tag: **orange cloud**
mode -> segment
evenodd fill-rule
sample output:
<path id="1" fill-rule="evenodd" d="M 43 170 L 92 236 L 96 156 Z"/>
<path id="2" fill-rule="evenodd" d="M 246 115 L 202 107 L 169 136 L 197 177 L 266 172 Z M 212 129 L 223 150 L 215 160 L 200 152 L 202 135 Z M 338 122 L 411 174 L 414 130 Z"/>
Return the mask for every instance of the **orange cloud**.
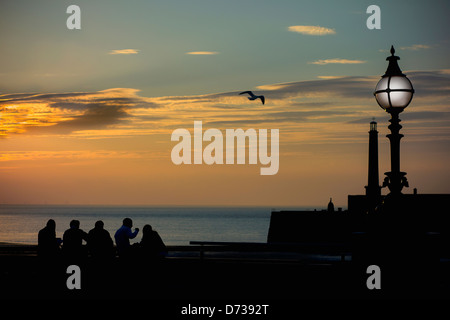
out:
<path id="1" fill-rule="evenodd" d="M 331 34 L 336 34 L 336 32 L 334 29 L 318 26 L 313 26 L 297 25 L 295 26 L 289 26 L 288 29 L 289 31 L 307 35 L 317 35 L 321 36 Z"/>
<path id="2" fill-rule="evenodd" d="M 401 50 L 410 50 L 415 51 L 423 49 L 428 49 L 432 47 L 428 45 L 416 44 L 415 45 L 409 46 L 400 47 Z"/>
<path id="3" fill-rule="evenodd" d="M 141 154 L 122 151 L 122 152 L 117 151 L 101 150 L 95 151 L 84 150 L 80 151 L 11 151 L 3 152 L 0 156 L 0 162 L 13 161 L 27 161 L 46 160 L 50 159 L 57 160 L 71 160 L 94 159 L 103 159 L 118 158 L 127 159 L 142 158 Z"/>
<path id="4" fill-rule="evenodd" d="M 366 63 L 366 61 L 359 60 L 355 60 L 345 59 L 336 58 L 334 59 L 322 59 L 311 62 L 309 64 L 325 65 L 328 64 L 359 64 Z"/>
<path id="5" fill-rule="evenodd" d="M 0 109 L 2 116 L 0 120 L 0 136 L 6 136 L 13 133 L 22 133 L 26 131 L 41 132 L 50 132 L 69 133 L 76 130 L 99 128 L 103 128 L 116 123 L 129 116 L 128 111 L 133 108 L 156 108 L 160 107 L 148 98 L 138 96 L 138 89 L 122 88 L 115 88 L 94 92 L 87 92 L 32 94 L 25 93 L 0 95 Z"/>
<path id="6" fill-rule="evenodd" d="M 117 50 L 112 50 L 108 53 L 111 55 L 123 55 L 138 54 L 139 50 L 133 49 L 121 49 Z"/>
<path id="7" fill-rule="evenodd" d="M 191 52 L 186 52 L 186 54 L 191 55 L 214 55 L 219 54 L 219 52 L 211 51 L 195 51 Z"/>

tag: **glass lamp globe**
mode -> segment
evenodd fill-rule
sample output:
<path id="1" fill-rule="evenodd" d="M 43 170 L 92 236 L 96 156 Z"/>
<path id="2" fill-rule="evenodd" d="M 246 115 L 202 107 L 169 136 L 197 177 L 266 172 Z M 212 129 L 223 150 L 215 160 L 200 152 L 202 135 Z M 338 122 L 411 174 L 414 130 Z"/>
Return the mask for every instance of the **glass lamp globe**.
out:
<path id="1" fill-rule="evenodd" d="M 412 84 L 408 78 L 401 71 L 397 62 L 400 58 L 394 55 L 395 51 L 393 47 L 391 47 L 391 56 L 386 59 L 390 62 L 387 70 L 377 85 L 374 94 L 376 99 L 381 108 L 385 109 L 388 112 L 396 111 L 400 112 L 409 105 L 413 97 L 414 91 Z"/>

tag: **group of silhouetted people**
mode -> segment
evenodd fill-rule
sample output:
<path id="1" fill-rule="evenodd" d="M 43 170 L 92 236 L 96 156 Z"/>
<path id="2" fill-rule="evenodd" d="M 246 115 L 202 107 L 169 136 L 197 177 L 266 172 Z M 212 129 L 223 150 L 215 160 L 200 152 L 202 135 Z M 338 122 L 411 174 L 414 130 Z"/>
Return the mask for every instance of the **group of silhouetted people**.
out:
<path id="1" fill-rule="evenodd" d="M 140 231 L 137 227 L 132 232 L 133 223 L 130 218 L 125 218 L 122 225 L 116 232 L 114 236 L 116 245 L 115 247 L 109 232 L 105 230 L 103 221 L 97 221 L 94 228 L 87 233 L 80 228 L 80 223 L 77 219 L 70 222 L 70 228 L 64 232 L 62 240 L 56 237 L 56 222 L 52 219 L 48 220 L 46 227 L 40 230 L 38 236 L 38 256 L 45 258 L 54 258 L 61 255 L 66 258 L 71 259 L 81 259 L 86 258 L 89 254 L 92 258 L 99 259 L 107 259 L 116 256 L 116 249 L 119 257 L 124 258 L 137 256 L 149 259 L 160 259 L 166 256 L 167 252 L 166 246 L 157 232 L 153 230 L 151 225 L 147 224 L 143 227 L 143 235 L 140 243 L 130 244 L 130 239 L 134 239 Z M 83 240 L 87 242 L 87 246 L 83 246 Z"/>

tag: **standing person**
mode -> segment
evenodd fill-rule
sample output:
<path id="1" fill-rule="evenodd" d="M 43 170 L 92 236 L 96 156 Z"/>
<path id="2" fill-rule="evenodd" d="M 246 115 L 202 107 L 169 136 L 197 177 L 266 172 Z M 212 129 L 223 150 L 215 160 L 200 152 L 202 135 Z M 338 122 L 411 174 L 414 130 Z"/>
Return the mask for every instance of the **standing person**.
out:
<path id="1" fill-rule="evenodd" d="M 119 256 L 130 256 L 131 250 L 130 239 L 134 239 L 137 235 L 140 229 L 136 228 L 133 233 L 131 230 L 133 223 L 130 218 L 125 218 L 123 221 L 123 225 L 117 230 L 114 236 Z"/>
<path id="2" fill-rule="evenodd" d="M 104 229 L 104 222 L 100 220 L 95 223 L 95 227 L 89 231 L 87 243 L 89 251 L 93 258 L 100 259 L 109 258 L 113 257 L 113 242 L 109 232 Z"/>
<path id="3" fill-rule="evenodd" d="M 80 222 L 77 220 L 72 220 L 70 223 L 70 228 L 65 231 L 63 235 L 63 252 L 66 257 L 72 259 L 72 258 L 78 260 L 86 256 L 86 252 L 82 245 L 83 240 L 87 241 L 88 237 L 87 233 L 80 229 Z"/>
<path id="4" fill-rule="evenodd" d="M 59 254 L 60 250 L 60 238 L 59 241 L 56 237 L 56 224 L 53 219 L 49 219 L 45 227 L 39 231 L 38 236 L 38 256 L 46 258 L 55 258 Z"/>
<path id="5" fill-rule="evenodd" d="M 143 258 L 154 260 L 158 260 L 165 257 L 167 253 L 167 249 L 163 241 L 157 231 L 153 230 L 151 225 L 148 224 L 143 227 L 143 234 L 142 239 L 140 243 L 140 248 Z"/>

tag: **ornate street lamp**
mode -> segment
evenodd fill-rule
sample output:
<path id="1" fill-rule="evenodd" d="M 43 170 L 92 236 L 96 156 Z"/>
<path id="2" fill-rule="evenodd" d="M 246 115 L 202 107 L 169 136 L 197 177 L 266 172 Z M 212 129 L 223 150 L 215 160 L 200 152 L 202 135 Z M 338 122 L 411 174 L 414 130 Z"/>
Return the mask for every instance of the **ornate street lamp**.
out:
<path id="1" fill-rule="evenodd" d="M 385 173 L 386 176 L 383 183 L 383 187 L 388 186 L 391 195 L 401 194 L 402 187 L 409 187 L 406 177 L 406 172 L 400 172 L 400 139 L 404 136 L 398 132 L 402 127 L 400 124 L 399 114 L 408 106 L 412 99 L 414 92 L 413 86 L 408 78 L 402 72 L 397 62 L 400 58 L 394 55 L 395 51 L 392 45 L 390 52 L 391 56 L 386 58 L 389 63 L 387 70 L 378 83 L 375 90 L 374 94 L 379 106 L 391 115 L 389 128 L 391 133 L 387 135 L 390 141 L 391 165 L 391 171 Z"/>

